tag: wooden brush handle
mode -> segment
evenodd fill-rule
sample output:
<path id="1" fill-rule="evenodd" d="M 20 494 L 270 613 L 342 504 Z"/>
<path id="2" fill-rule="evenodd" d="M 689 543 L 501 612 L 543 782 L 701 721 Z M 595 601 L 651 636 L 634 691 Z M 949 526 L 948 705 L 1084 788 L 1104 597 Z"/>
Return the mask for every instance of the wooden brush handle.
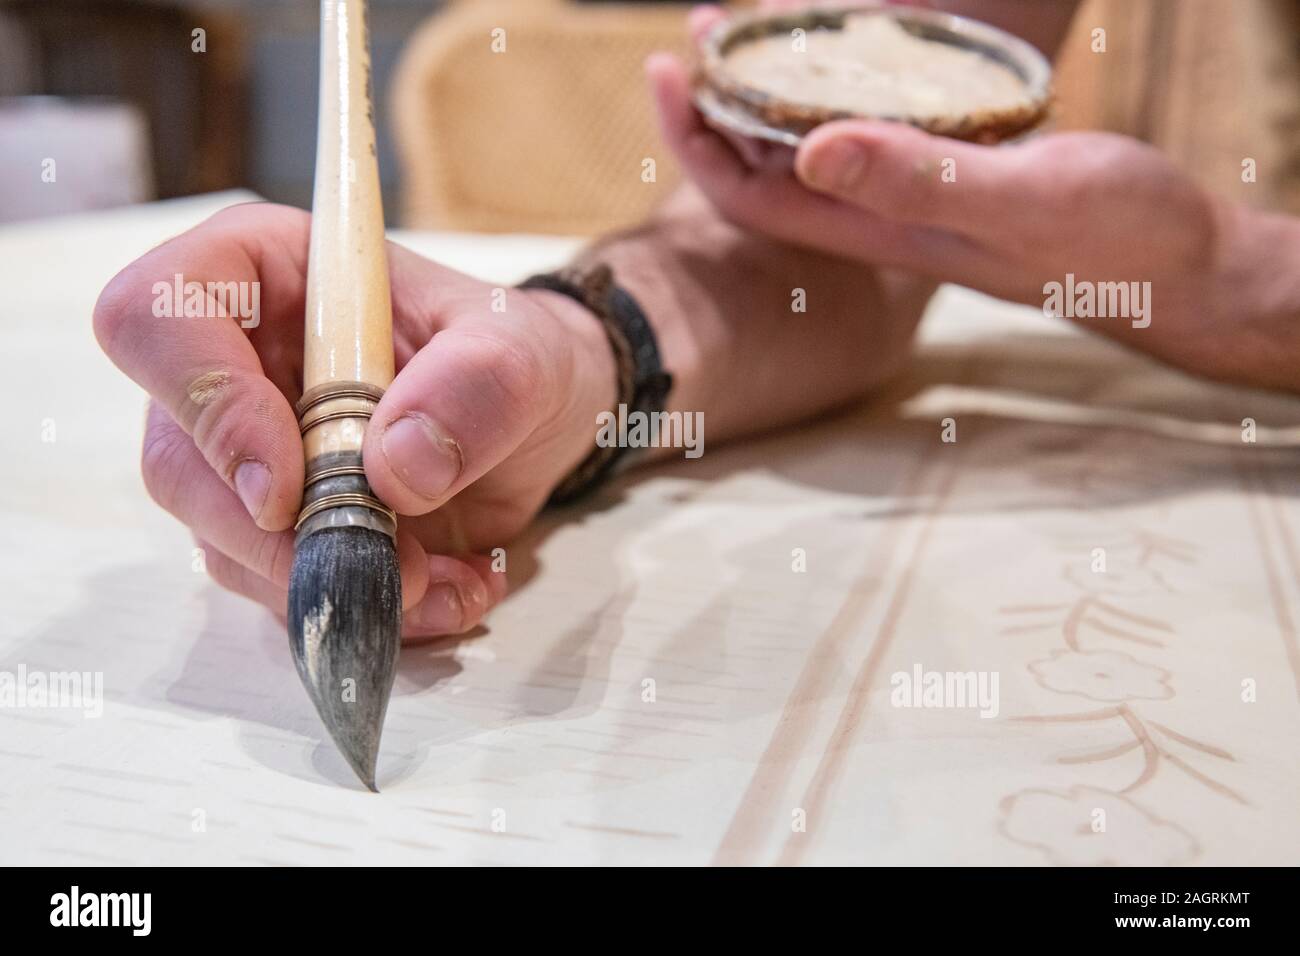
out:
<path id="1" fill-rule="evenodd" d="M 394 377 L 391 306 L 372 104 L 365 0 L 321 0 L 321 18 L 318 137 L 306 298 L 304 393 L 333 383 L 358 382 L 385 389 Z M 310 428 L 305 435 L 307 461 L 329 452 L 359 450 L 366 419 L 343 417 Z M 363 411 L 368 403 L 342 399 L 325 403 L 325 412 L 341 412 L 353 407 Z"/>
<path id="2" fill-rule="evenodd" d="M 321 0 L 321 20 L 318 140 L 306 293 L 303 396 L 298 405 L 306 468 L 306 484 L 297 526 L 299 540 L 327 528 L 364 527 L 395 537 L 395 514 L 375 498 L 365 478 L 361 452 L 366 426 L 379 399 L 394 377 L 391 305 L 372 107 L 365 0 Z"/>

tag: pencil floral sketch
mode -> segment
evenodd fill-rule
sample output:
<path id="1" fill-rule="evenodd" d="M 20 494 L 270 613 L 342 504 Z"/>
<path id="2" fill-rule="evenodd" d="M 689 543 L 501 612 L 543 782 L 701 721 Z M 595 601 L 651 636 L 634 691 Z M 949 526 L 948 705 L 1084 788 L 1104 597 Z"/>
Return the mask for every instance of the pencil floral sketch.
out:
<path id="1" fill-rule="evenodd" d="M 1080 573 L 1077 561 L 1066 561 L 1059 577 L 1080 594 L 1063 602 L 1000 608 L 1008 623 L 1001 633 L 1009 637 L 1054 631 L 1063 646 L 1024 664 L 1036 683 L 1050 693 L 1090 700 L 1105 706 L 1090 710 L 1022 716 L 1012 719 L 1042 725 L 1113 725 L 1124 734 L 1090 751 L 1059 756 L 1058 764 L 1082 767 L 1123 760 L 1136 751 L 1142 757 L 1138 773 L 1127 785 L 1112 789 L 1082 783 L 1064 790 L 1027 788 L 1008 795 L 999 802 L 998 831 L 1009 840 L 1033 848 L 1058 865 L 1178 865 L 1194 860 L 1202 850 L 1190 833 L 1136 802 L 1132 795 L 1149 784 L 1165 764 L 1225 798 L 1247 805 L 1246 798 L 1192 763 L 1205 757 L 1227 763 L 1235 760 L 1226 750 L 1191 737 L 1141 714 L 1137 707 L 1171 700 L 1176 694 L 1171 672 L 1136 655 L 1159 652 L 1177 635 L 1170 622 L 1132 611 L 1124 603 L 1151 593 L 1176 591 L 1164 574 L 1164 565 L 1195 566 L 1196 550 L 1192 543 L 1135 526 L 1126 530 L 1105 549 L 1096 548 L 1093 574 Z M 1072 490 L 1083 495 L 1096 488 L 1095 481 L 1082 481 Z M 1065 549 L 1077 548 L 1079 538 L 1073 534 Z"/>

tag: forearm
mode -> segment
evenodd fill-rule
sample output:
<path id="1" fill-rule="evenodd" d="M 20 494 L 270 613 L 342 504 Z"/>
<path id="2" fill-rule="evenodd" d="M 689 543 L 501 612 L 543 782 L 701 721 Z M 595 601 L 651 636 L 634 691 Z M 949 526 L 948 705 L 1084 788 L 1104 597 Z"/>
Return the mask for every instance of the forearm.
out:
<path id="1" fill-rule="evenodd" d="M 720 220 L 698 196 L 685 190 L 641 228 L 603 240 L 584 254 L 584 259 L 609 263 L 618 281 L 638 299 L 655 328 L 664 362 L 675 377 L 668 410 L 704 413 L 710 440 L 720 440 L 794 421 L 863 396 L 895 373 L 905 360 L 910 340 L 933 285 L 899 274 L 886 274 L 850 261 L 800 250 L 743 232 Z"/>

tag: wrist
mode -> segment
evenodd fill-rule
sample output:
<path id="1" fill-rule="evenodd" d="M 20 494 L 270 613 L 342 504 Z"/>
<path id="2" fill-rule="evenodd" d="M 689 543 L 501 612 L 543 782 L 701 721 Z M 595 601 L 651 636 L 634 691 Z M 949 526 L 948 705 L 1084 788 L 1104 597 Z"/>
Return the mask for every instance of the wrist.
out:
<path id="1" fill-rule="evenodd" d="M 555 321 L 559 338 L 563 345 L 559 385 L 547 426 L 547 438 L 555 443 L 557 472 L 550 484 L 556 485 L 584 460 L 594 446 L 598 425 L 598 416 L 613 409 L 617 400 L 617 374 L 613 351 L 599 319 L 583 304 L 568 296 L 551 290 L 534 288 L 520 291 Z"/>

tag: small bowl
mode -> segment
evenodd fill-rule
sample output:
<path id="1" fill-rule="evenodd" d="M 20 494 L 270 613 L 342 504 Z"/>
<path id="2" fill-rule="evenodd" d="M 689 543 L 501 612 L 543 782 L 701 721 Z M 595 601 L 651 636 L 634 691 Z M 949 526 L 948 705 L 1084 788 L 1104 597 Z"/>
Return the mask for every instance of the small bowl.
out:
<path id="1" fill-rule="evenodd" d="M 1051 65 L 1032 44 L 988 24 L 944 12 L 906 7 L 853 6 L 824 9 L 814 8 L 771 15 L 752 14 L 735 17 L 718 24 L 703 40 L 701 63 L 695 74 L 694 101 L 708 120 L 744 136 L 797 147 L 805 134 L 822 123 L 843 119 L 872 119 L 904 122 L 934 134 L 978 143 L 996 143 L 1017 139 L 1036 129 L 1048 116 L 1052 102 Z M 872 115 L 784 100 L 740 82 L 728 73 L 725 63 L 727 54 L 738 45 L 769 35 L 788 34 L 798 27 L 808 31 L 842 29 L 847 18 L 862 16 L 888 16 L 914 36 L 974 51 L 1010 69 L 1025 86 L 1026 103 L 1014 107 L 979 110 L 968 114 L 930 117 Z"/>

